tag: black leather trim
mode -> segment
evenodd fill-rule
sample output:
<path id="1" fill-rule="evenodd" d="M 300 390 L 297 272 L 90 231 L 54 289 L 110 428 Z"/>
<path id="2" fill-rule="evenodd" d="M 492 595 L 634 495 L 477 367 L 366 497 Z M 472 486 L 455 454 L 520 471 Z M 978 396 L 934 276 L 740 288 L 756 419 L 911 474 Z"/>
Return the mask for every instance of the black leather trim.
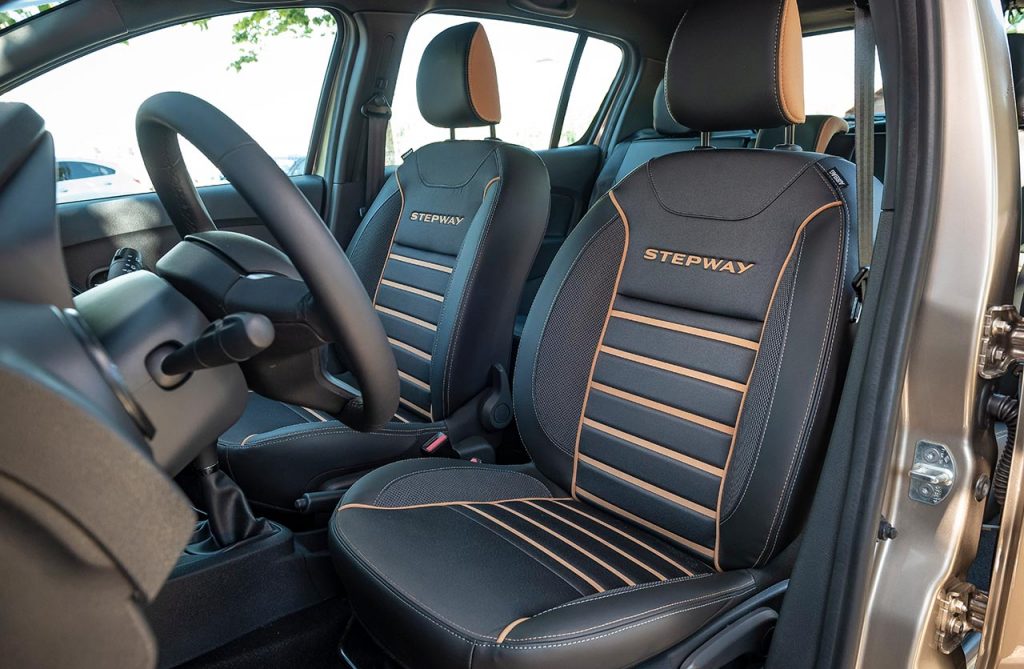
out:
<path id="1" fill-rule="evenodd" d="M 484 118 L 473 100 L 470 77 L 470 53 L 476 33 L 483 30 L 482 25 L 474 21 L 448 28 L 437 35 L 427 46 L 421 59 L 417 75 L 417 98 L 421 115 L 429 123 L 435 126 L 447 128 L 460 128 L 484 126 L 494 124 L 496 120 Z M 473 76 L 487 78 L 485 85 L 497 92 L 497 83 L 492 72 L 472 72 Z"/>
<path id="2" fill-rule="evenodd" d="M 712 131 L 778 127 L 794 122 L 786 113 L 782 99 L 783 73 L 779 71 L 780 49 L 784 27 L 783 16 L 787 3 L 792 3 L 790 11 L 796 11 L 796 0 L 697 0 L 684 15 L 674 35 L 666 61 L 665 90 L 672 118 L 678 123 L 695 130 Z M 791 87 L 802 91 L 802 81 Z"/>

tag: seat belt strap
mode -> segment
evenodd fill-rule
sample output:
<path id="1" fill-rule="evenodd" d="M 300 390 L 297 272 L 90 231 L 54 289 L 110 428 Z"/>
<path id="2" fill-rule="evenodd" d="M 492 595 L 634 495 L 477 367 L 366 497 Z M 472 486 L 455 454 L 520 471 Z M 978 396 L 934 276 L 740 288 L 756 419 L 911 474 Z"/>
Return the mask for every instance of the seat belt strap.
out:
<path id="1" fill-rule="evenodd" d="M 874 240 L 874 143 L 875 41 L 868 0 L 856 0 L 855 7 L 855 141 L 858 241 L 859 260 L 861 268 L 854 281 L 856 296 L 850 320 L 855 323 L 859 320 L 870 270 Z"/>
<path id="2" fill-rule="evenodd" d="M 383 185 L 384 177 L 387 127 L 393 112 L 387 94 L 391 81 L 391 67 L 395 43 L 394 36 L 389 34 L 384 37 L 379 54 L 373 93 L 361 108 L 362 115 L 367 118 L 366 153 L 364 183 L 365 188 L 364 205 L 360 210 L 360 218 L 364 217 Z"/>
<path id="3" fill-rule="evenodd" d="M 361 112 L 368 120 L 366 147 L 366 162 L 364 206 L 361 210 L 359 215 L 364 216 L 367 210 L 379 192 L 383 184 L 385 155 L 385 145 L 387 128 L 392 112 L 390 103 L 383 92 L 378 91 L 361 107 Z"/>

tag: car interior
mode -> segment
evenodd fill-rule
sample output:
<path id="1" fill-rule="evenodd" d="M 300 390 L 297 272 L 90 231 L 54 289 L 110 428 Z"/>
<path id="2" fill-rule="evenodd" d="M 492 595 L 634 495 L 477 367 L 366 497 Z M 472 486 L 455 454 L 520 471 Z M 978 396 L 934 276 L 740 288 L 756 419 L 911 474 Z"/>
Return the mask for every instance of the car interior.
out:
<path id="1" fill-rule="evenodd" d="M 919 441 L 906 498 L 927 510 L 967 492 L 949 570 L 963 578 L 963 607 L 906 662 L 894 646 L 887 662 L 864 659 L 883 551 L 916 540 L 906 516 L 881 500 L 909 474 L 889 465 L 899 419 L 915 415 L 901 369 L 915 369 L 911 337 L 938 331 L 909 325 L 924 299 L 937 184 L 941 125 L 939 28 L 963 4 L 995 65 L 992 125 L 1011 141 L 998 148 L 1001 234 L 973 238 L 1003 262 L 962 292 L 1020 305 L 1018 126 L 1024 127 L 1024 35 L 1005 33 L 1000 3 L 824 0 L 648 0 L 324 1 L 68 0 L 33 12 L 0 3 L 0 387 L 5 437 L 0 452 L 0 665 L 15 667 L 681 668 L 974 666 L 989 587 L 998 583 L 1012 497 L 1017 387 L 1007 359 L 966 404 L 979 425 L 949 414 L 986 449 L 953 480 L 954 439 Z M 82 86 L 123 90 L 122 96 L 71 103 L 76 64 L 107 53 L 131 67 L 136 42 L 171 34 L 184 64 L 222 24 L 251 49 L 209 77 L 237 77 L 277 112 L 247 126 L 253 104 L 204 82 L 141 86 L 97 72 Z M 245 78 L 281 48 L 280 77 L 311 82 L 309 111 L 268 79 Z M 132 146 L 110 158 L 78 148 L 114 142 L 94 114 L 106 114 Z M 116 184 L 76 183 L 68 165 L 82 163 L 120 174 Z M 810 39 L 832 38 L 834 62 L 810 61 Z M 909 622 L 884 611 L 871 621 L 910 639 Z M 819 88 L 855 105 L 820 114 Z M 548 45 L 518 39 L 519 30 L 547 31 Z M 924 557 L 899 566 L 926 582 Z M 519 125 L 544 119 L 535 143 Z M 907 616 L 935 617 L 906 598 Z M 280 149 L 290 131 L 308 144 Z M 298 56 L 321 48 L 323 67 Z M 564 44 L 564 66 L 548 57 Z"/>

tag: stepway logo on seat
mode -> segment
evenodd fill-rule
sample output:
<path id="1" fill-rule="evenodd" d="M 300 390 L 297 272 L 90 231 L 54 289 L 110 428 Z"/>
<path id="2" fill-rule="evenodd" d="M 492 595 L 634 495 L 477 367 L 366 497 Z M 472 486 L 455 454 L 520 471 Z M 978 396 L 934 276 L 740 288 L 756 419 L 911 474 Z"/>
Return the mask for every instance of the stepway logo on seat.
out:
<path id="1" fill-rule="evenodd" d="M 755 266 L 755 262 L 747 263 L 739 260 L 708 257 L 681 252 L 654 248 L 647 248 L 644 252 L 644 260 L 671 264 L 687 268 L 695 266 L 699 269 L 736 274 L 742 274 Z"/>
<path id="2" fill-rule="evenodd" d="M 410 215 L 410 220 L 428 223 L 436 223 L 446 225 L 456 226 L 463 222 L 464 216 L 449 215 L 425 212 L 413 211 Z"/>

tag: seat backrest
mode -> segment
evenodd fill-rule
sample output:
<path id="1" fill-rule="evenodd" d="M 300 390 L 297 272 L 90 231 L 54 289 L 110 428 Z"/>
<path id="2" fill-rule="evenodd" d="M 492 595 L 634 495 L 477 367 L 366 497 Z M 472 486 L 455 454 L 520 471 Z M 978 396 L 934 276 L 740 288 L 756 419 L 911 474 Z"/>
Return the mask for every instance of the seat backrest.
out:
<path id="1" fill-rule="evenodd" d="M 607 193 L 609 189 L 635 169 L 652 159 L 677 152 L 691 150 L 699 144 L 699 133 L 676 122 L 669 112 L 665 101 L 664 84 L 664 80 L 658 85 L 653 101 L 653 127 L 649 130 L 644 130 L 616 144 L 608 156 L 596 180 L 591 200 L 591 206 Z M 749 132 L 718 133 L 714 138 L 714 145 L 719 148 L 738 148 L 746 146 L 749 141 Z"/>
<path id="2" fill-rule="evenodd" d="M 807 115 L 805 122 L 796 126 L 795 133 L 795 143 L 807 152 L 826 153 L 833 138 L 839 135 L 845 135 L 849 130 L 849 123 L 841 118 L 829 115 Z M 755 148 L 770 149 L 785 143 L 785 126 L 776 128 L 762 129 L 758 132 L 754 145 Z"/>
<path id="3" fill-rule="evenodd" d="M 509 365 L 514 318 L 521 291 L 546 226 L 550 190 L 546 168 L 533 151 L 495 140 L 452 141 L 429 144 L 412 153 L 386 182 L 350 243 L 347 254 L 372 298 L 393 347 L 401 380 L 401 402 L 397 418 L 406 422 L 441 421 L 485 388 L 492 364 Z M 417 78 L 417 96 L 422 116 L 431 124 L 452 129 L 497 124 L 501 117 L 494 63 L 483 27 L 475 21 L 450 28 L 437 35 L 425 50 Z"/>
<path id="4" fill-rule="evenodd" d="M 762 565 L 791 541 L 799 527 L 828 438 L 834 404 L 845 370 L 850 337 L 851 280 L 857 270 L 854 166 L 841 158 L 806 152 L 739 149 L 685 151 L 651 160 L 615 186 L 581 221 L 554 261 L 526 323 L 517 359 L 514 392 L 519 431 L 539 470 L 577 497 L 663 536 L 724 570 Z M 669 54 L 666 81 L 669 107 L 677 121 L 706 132 L 802 123 L 801 29 L 795 0 L 698 0 L 684 16 Z"/>

